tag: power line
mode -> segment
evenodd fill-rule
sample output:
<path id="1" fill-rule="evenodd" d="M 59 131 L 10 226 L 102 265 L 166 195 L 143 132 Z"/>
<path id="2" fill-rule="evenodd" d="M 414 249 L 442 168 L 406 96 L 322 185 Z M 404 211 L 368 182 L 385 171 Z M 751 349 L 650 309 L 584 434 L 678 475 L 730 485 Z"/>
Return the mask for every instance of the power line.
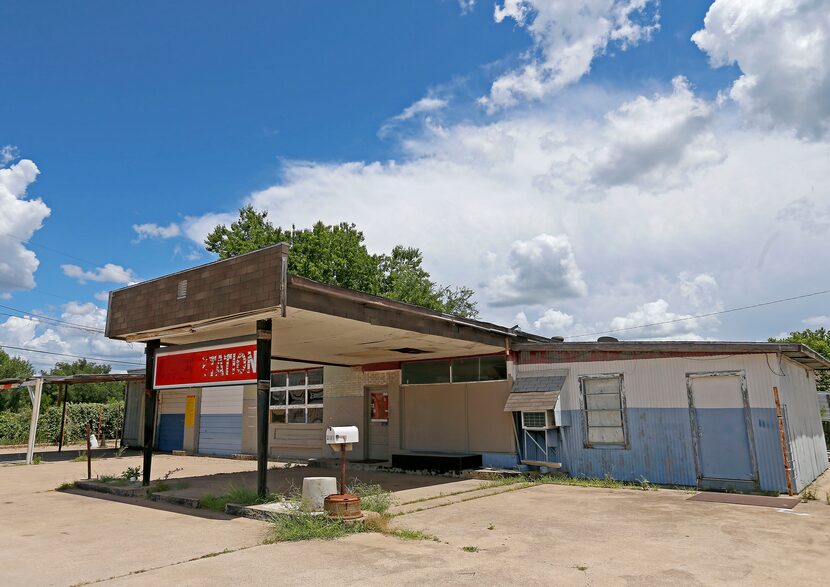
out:
<path id="1" fill-rule="evenodd" d="M 43 320 L 57 323 L 63 325 L 97 333 L 104 334 L 104 330 L 102 329 L 70 322 L 57 319 L 41 315 L 12 307 L 6 305 L 0 304 L 0 308 L 11 310 L 18 313 L 27 314 Z M 37 321 L 30 317 L 24 316 L 14 316 L 16 317 L 30 320 Z M 4 314 L 10 316 L 10 314 Z"/>
<path id="2" fill-rule="evenodd" d="M 564 337 L 566 339 L 578 338 L 582 337 L 608 334 L 674 323 L 703 318 L 750 309 L 772 305 L 826 294 L 830 293 L 830 289 L 784 298 L 718 311 L 662 321 L 627 327 L 603 331 L 599 331 L 586 333 Z"/>
<path id="3" fill-rule="evenodd" d="M 32 247 L 43 249 L 59 255 L 62 255 L 73 260 L 100 266 L 104 264 L 98 262 L 72 255 L 61 250 L 38 243 L 31 242 L 31 239 L 25 239 L 16 235 L 7 232 L 5 235 L 21 242 L 22 243 Z"/>
<path id="4" fill-rule="evenodd" d="M 78 326 L 72 326 L 65 324 L 54 324 L 38 317 L 24 316 L 18 316 L 20 315 L 4 312 L 0 312 L 0 316 L 6 316 L 34 322 L 40 324 L 47 326 L 57 326 L 77 330 L 85 333 L 97 335 L 103 335 L 104 333 L 100 331 Z"/>
<path id="5" fill-rule="evenodd" d="M 122 364 L 144 366 L 144 363 L 133 362 L 129 361 L 123 361 L 110 358 L 88 357 L 70 354 L 47 351 L 27 348 L 12 346 L 0 343 L 0 348 L 10 349 L 27 352 L 61 356 L 100 362 Z"/>

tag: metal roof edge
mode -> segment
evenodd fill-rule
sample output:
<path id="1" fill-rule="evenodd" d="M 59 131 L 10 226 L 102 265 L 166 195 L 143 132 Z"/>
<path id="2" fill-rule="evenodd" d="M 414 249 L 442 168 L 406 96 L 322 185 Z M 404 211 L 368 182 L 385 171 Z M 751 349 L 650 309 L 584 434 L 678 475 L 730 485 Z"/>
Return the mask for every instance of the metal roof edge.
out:
<path id="1" fill-rule="evenodd" d="M 527 342 L 518 342 L 513 345 L 513 350 L 530 352 L 561 351 L 632 352 L 658 352 L 671 353 L 698 352 L 741 353 L 745 354 L 778 353 L 815 369 L 830 370 L 830 360 L 826 358 L 808 346 L 801 343 L 710 341 L 620 341 L 618 342 L 549 342 L 545 343 Z"/>

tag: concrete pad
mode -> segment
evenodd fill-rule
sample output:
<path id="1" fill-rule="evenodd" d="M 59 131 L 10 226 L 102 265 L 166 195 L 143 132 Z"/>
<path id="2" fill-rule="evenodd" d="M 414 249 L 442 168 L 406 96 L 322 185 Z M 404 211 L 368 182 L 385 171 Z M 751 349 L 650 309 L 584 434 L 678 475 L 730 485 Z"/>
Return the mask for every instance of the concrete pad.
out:
<path id="1" fill-rule="evenodd" d="M 767 508 L 750 508 L 727 504 L 688 502 L 688 492 L 667 490 L 648 491 L 543 485 L 401 516 L 394 525 L 436 533 L 441 541 L 407 541 L 375 534 L 354 535 L 341 540 L 269 545 L 159 569 L 140 575 L 121 577 L 111 582 L 117 585 L 169 584 L 192 585 L 307 585 L 311 584 L 430 585 L 564 584 L 569 585 L 757 585 L 814 584 L 830 573 L 830 536 L 825 529 L 830 522 L 830 506 L 814 502 L 797 507 L 798 516 Z M 464 546 L 477 547 L 477 552 L 465 552 Z"/>

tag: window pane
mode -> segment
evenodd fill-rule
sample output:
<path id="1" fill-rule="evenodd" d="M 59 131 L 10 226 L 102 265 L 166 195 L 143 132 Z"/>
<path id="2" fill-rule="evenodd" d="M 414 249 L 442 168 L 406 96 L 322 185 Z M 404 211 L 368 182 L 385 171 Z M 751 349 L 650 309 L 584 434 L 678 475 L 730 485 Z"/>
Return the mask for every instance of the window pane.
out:
<path id="1" fill-rule="evenodd" d="M 619 410 L 621 407 L 620 395 L 616 393 L 612 394 L 592 394 L 586 395 L 586 406 L 589 410 L 594 409 L 615 409 Z"/>
<path id="2" fill-rule="evenodd" d="M 307 410 L 308 414 L 308 423 L 323 423 L 323 408 L 310 408 Z"/>
<path id="3" fill-rule="evenodd" d="M 271 373 L 271 387 L 285 387 L 286 383 L 286 373 Z"/>
<path id="4" fill-rule="evenodd" d="M 312 369 L 308 371 L 308 386 L 317 385 L 323 385 L 323 368 L 318 369 Z"/>
<path id="5" fill-rule="evenodd" d="M 588 439 L 590 443 L 607 444 L 624 444 L 624 436 L 622 428 L 598 428 L 589 428 Z"/>
<path id="6" fill-rule="evenodd" d="M 308 404 L 319 404 L 323 403 L 323 399 L 324 393 L 323 389 L 308 389 Z"/>
<path id="7" fill-rule="evenodd" d="M 371 394 L 371 419 L 379 421 L 388 421 L 388 394 L 381 392 L 375 392 Z"/>
<path id="8" fill-rule="evenodd" d="M 480 374 L 479 379 L 480 381 L 503 380 L 507 380 L 507 374 L 506 357 L 503 355 L 494 355 L 496 356 L 480 357 Z"/>
<path id="9" fill-rule="evenodd" d="M 286 401 L 286 392 L 283 390 L 279 391 L 271 391 L 270 396 L 270 401 L 272 406 L 281 406 L 285 405 Z"/>
<path id="10" fill-rule="evenodd" d="M 622 416 L 621 412 L 617 410 L 611 411 L 587 411 L 588 424 L 589 426 L 622 427 Z"/>
<path id="11" fill-rule="evenodd" d="M 620 393 L 620 379 L 616 377 L 612 378 L 604 379 L 588 379 L 584 380 L 584 387 L 586 395 L 606 393 Z"/>
<path id="12" fill-rule="evenodd" d="M 288 409 L 288 423 L 305 423 L 305 409 Z"/>
<path id="13" fill-rule="evenodd" d="M 479 380 L 479 357 L 473 357 L 471 358 L 467 358 L 457 359 L 452 361 L 452 380 L 454 383 L 463 382 L 474 382 Z"/>
<path id="14" fill-rule="evenodd" d="M 301 386 L 305 385 L 306 381 L 306 371 L 296 371 L 288 373 L 288 386 Z"/>
<path id="15" fill-rule="evenodd" d="M 450 383 L 450 362 L 446 360 L 438 361 L 424 361 L 402 364 L 402 378 L 404 384 L 415 384 L 446 383 Z"/>
<path id="16" fill-rule="evenodd" d="M 296 391 L 289 391 L 288 397 L 288 401 L 289 405 L 301 405 L 305 404 L 305 390 L 298 390 Z"/>
<path id="17" fill-rule="evenodd" d="M 285 409 L 278 409 L 276 410 L 271 410 L 271 423 L 285 423 L 286 419 Z"/>

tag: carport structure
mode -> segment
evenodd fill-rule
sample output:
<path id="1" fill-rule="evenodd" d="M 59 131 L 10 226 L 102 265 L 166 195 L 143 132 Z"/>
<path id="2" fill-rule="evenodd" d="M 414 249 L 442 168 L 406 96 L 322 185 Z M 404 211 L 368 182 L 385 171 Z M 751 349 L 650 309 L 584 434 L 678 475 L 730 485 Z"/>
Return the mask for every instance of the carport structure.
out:
<path id="1" fill-rule="evenodd" d="M 144 375 L 132 374 L 76 374 L 72 375 L 39 375 L 26 379 L 0 379 L 0 392 L 8 390 L 23 388 L 27 390 L 32 406 L 29 434 L 27 443 L 26 464 L 32 464 L 44 385 L 55 385 L 62 386 L 62 398 L 63 410 L 59 440 L 59 451 L 62 446 L 64 428 L 66 417 L 66 406 L 69 395 L 69 387 L 73 385 L 109 382 L 129 382 L 144 379 Z"/>
<path id="2" fill-rule="evenodd" d="M 149 484 L 156 422 L 156 398 L 159 389 L 256 384 L 256 447 L 259 493 L 264 496 L 267 465 L 272 361 L 301 365 L 344 367 L 360 370 L 398 369 L 403 359 L 441 359 L 498 355 L 507 356 L 513 343 L 549 340 L 489 323 L 455 317 L 416 306 L 328 285 L 287 273 L 289 246 L 283 243 L 113 291 L 109 299 L 106 333 L 109 338 L 146 343 L 143 482 Z"/>

